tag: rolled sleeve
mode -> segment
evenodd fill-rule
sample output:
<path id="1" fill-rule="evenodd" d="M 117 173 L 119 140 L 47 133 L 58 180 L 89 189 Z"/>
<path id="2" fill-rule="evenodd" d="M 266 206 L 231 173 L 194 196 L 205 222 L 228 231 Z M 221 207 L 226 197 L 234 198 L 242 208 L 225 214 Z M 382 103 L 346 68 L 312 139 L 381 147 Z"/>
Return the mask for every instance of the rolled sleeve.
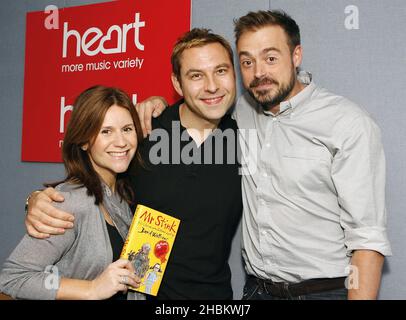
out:
<path id="1" fill-rule="evenodd" d="M 392 254 L 385 228 L 379 227 L 362 227 L 364 228 L 351 229 L 345 230 L 345 244 L 347 248 L 347 255 L 351 255 L 354 250 L 371 250 L 376 251 L 385 256 L 390 256 Z"/>
<path id="2" fill-rule="evenodd" d="M 342 134 L 342 143 L 333 160 L 332 173 L 332 178 L 337 191 L 339 205 L 341 210 L 340 215 L 340 222 L 344 231 L 347 254 L 351 255 L 353 250 L 363 249 L 376 251 L 386 256 L 391 255 L 391 250 L 386 231 L 385 186 L 385 158 L 379 128 L 370 117 L 364 115 L 355 119 L 351 124 Z"/>

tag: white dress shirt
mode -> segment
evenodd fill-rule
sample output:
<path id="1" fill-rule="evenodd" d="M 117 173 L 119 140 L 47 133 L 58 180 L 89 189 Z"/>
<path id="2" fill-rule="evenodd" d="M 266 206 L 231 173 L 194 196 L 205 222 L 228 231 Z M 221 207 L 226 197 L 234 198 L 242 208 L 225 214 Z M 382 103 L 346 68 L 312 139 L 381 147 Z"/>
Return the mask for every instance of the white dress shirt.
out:
<path id="1" fill-rule="evenodd" d="M 239 98 L 233 115 L 240 129 L 239 135 L 242 151 L 243 172 L 242 183 L 244 212 L 242 226 L 243 256 L 248 274 L 275 281 L 298 282 L 308 279 L 340 277 L 348 275 L 348 267 L 353 250 L 361 249 L 374 250 L 386 256 L 392 254 L 386 232 L 385 189 L 385 160 L 379 128 L 366 111 L 347 99 L 332 93 L 310 82 L 301 92 L 288 101 L 282 102 L 277 115 L 265 111 L 246 93 Z"/>

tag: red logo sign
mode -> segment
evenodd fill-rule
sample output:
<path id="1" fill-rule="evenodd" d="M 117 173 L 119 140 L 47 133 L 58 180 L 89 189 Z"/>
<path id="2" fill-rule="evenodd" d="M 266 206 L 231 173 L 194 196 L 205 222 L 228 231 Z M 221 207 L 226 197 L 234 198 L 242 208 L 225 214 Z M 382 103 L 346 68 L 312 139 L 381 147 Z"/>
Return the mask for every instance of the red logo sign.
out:
<path id="1" fill-rule="evenodd" d="M 22 161 L 61 162 L 61 148 L 64 134 L 74 100 L 79 93 L 89 87 L 97 84 L 120 87 L 133 97 L 134 103 L 152 95 L 163 95 L 173 102 L 178 98 L 172 87 L 170 79 L 171 70 L 170 57 L 172 48 L 178 37 L 190 29 L 190 0 L 169 1 L 163 0 L 134 1 L 123 0 L 111 2 L 61 9 L 57 11 L 32 12 L 27 14 L 25 72 L 22 146 Z M 51 14 L 55 15 L 52 22 Z"/>

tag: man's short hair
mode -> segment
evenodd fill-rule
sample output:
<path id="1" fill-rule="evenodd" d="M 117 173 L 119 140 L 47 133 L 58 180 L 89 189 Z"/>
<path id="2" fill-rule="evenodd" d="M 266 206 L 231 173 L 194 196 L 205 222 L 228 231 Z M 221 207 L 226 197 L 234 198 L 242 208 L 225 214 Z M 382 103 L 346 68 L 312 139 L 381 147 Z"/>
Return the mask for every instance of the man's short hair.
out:
<path id="1" fill-rule="evenodd" d="M 300 31 L 299 26 L 286 12 L 279 10 L 268 11 L 264 11 L 250 12 L 244 16 L 234 20 L 235 29 L 234 27 L 236 46 L 240 38 L 245 32 L 250 31 L 255 31 L 261 28 L 268 26 L 280 26 L 285 32 L 287 36 L 288 40 L 288 44 L 291 52 L 300 44 Z"/>
<path id="2" fill-rule="evenodd" d="M 172 72 L 174 73 L 178 80 L 180 80 L 180 72 L 181 66 L 180 61 L 182 53 L 187 49 L 197 47 L 201 47 L 213 43 L 218 43 L 225 48 L 228 54 L 233 67 L 234 67 L 233 52 L 231 47 L 228 41 L 218 34 L 212 33 L 210 29 L 199 28 L 195 28 L 185 33 L 182 37 L 178 39 L 173 49 L 171 58 L 172 68 Z"/>

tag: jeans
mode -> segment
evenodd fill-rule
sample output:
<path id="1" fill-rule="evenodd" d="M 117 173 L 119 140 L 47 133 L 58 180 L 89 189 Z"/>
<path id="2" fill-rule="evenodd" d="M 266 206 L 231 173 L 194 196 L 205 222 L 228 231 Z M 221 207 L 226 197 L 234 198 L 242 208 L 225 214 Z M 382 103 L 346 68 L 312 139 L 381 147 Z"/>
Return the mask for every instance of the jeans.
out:
<path id="1" fill-rule="evenodd" d="M 287 298 L 282 298 L 273 296 L 268 292 L 266 292 L 266 289 L 259 284 L 255 278 L 248 277 L 244 287 L 242 300 L 347 300 L 348 290 L 345 288 L 327 291 L 317 293 L 313 293 L 299 296 Z"/>

